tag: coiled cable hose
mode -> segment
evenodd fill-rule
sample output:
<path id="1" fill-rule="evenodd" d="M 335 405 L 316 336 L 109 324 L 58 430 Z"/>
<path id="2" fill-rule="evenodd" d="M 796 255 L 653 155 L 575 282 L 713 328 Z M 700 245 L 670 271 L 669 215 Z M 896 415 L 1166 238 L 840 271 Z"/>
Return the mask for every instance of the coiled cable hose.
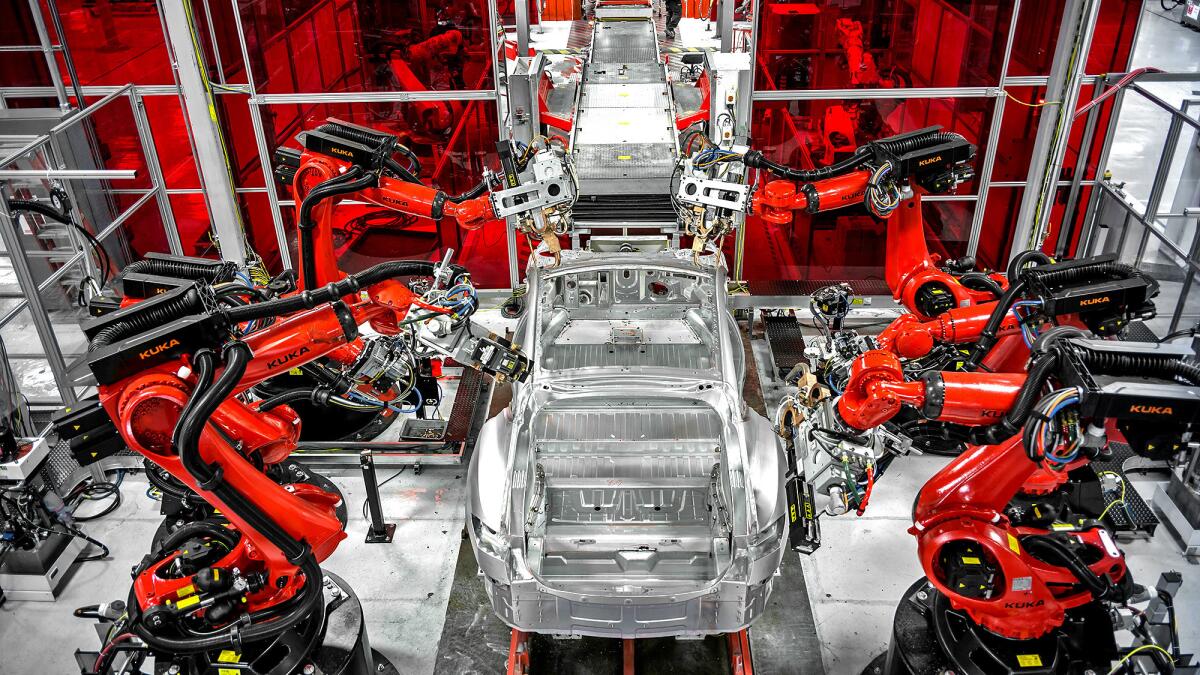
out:
<path id="1" fill-rule="evenodd" d="M 767 160 L 760 151 L 752 150 L 745 153 L 742 160 L 747 167 L 764 169 L 781 178 L 802 182 L 810 182 L 834 176 L 857 168 L 871 160 L 874 156 L 873 148 L 881 148 L 894 155 L 899 155 L 953 141 L 965 141 L 964 137 L 957 133 L 940 131 L 901 139 L 874 141 L 861 147 L 850 157 L 826 167 L 812 170 L 803 170 L 795 169 Z"/>
<path id="2" fill-rule="evenodd" d="M 317 131 L 362 144 L 372 148 L 380 143 L 380 137 L 365 131 L 346 126 L 333 122 L 329 122 L 316 127 Z M 396 164 L 396 168 L 400 169 L 405 173 L 410 175 L 419 175 L 421 170 L 420 160 L 410 149 L 398 142 L 393 149 L 406 157 L 411 162 L 410 169 L 406 169 Z"/>
<path id="3" fill-rule="evenodd" d="M 1096 351 L 1081 347 L 1074 347 L 1075 351 L 1091 372 L 1117 376 L 1152 377 L 1175 381 L 1183 381 L 1193 386 L 1200 386 L 1200 367 L 1172 356 L 1141 354 L 1124 354 Z"/>
<path id="4" fill-rule="evenodd" d="M 1157 296 L 1159 289 L 1159 282 L 1132 265 L 1115 261 L 1106 261 L 1090 265 L 1051 271 L 1039 276 L 1046 285 L 1064 285 L 1092 280 L 1105 277 L 1112 277 L 1128 279 L 1135 278 L 1144 281 L 1149 287 L 1146 297 L 1151 298 Z"/>
<path id="5" fill-rule="evenodd" d="M 927 134 L 898 139 L 883 139 L 872 142 L 877 146 L 883 148 L 893 155 L 901 155 L 918 150 L 952 142 L 966 142 L 965 138 L 960 134 L 954 132 L 938 131 Z"/>
<path id="6" fill-rule="evenodd" d="M 1005 317 L 1020 294 L 1024 292 L 1027 286 L 1023 271 L 1026 264 L 1045 254 L 1026 252 L 1019 253 L 1009 268 L 1009 274 L 1016 272 L 1016 277 L 1009 276 L 1009 288 L 996 304 L 965 366 L 966 370 L 975 370 L 998 340 L 997 336 Z M 1157 296 L 1159 289 L 1158 282 L 1132 265 L 1111 261 L 1106 261 L 1059 270 L 1040 273 L 1038 278 L 1046 285 L 1059 286 L 1109 278 L 1139 278 L 1148 284 L 1148 297 Z"/>
<path id="7" fill-rule="evenodd" d="M 182 260 L 144 259 L 131 263 L 123 269 L 125 273 L 142 273 L 189 280 L 203 281 L 212 284 L 222 283 L 230 280 L 236 275 L 237 267 L 235 263 L 227 262 L 216 268 L 210 266 Z"/>
<path id="8" fill-rule="evenodd" d="M 194 287 L 181 296 L 151 309 L 110 324 L 97 332 L 89 344 L 89 352 L 114 344 L 127 337 L 167 323 L 175 319 L 204 311 L 207 304 L 203 293 Z"/>

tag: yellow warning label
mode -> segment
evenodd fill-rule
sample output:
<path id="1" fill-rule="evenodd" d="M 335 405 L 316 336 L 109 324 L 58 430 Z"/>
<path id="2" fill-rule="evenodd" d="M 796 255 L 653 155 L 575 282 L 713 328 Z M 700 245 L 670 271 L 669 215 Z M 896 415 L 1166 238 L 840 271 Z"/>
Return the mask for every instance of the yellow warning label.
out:
<path id="1" fill-rule="evenodd" d="M 177 596 L 181 598 L 191 595 L 195 593 L 195 589 L 194 585 L 188 585 L 180 588 L 177 593 Z"/>
<path id="2" fill-rule="evenodd" d="M 303 374 L 303 371 L 298 367 L 289 370 L 288 375 L 298 376 Z"/>
<path id="3" fill-rule="evenodd" d="M 1020 552 L 1020 546 L 1019 542 L 1016 537 L 1011 534 L 1007 534 L 1007 539 L 1010 549 L 1019 554 Z"/>
<path id="4" fill-rule="evenodd" d="M 961 558 L 961 563 L 968 565 L 980 565 L 981 561 L 979 558 L 970 556 L 965 556 Z"/>
<path id="5" fill-rule="evenodd" d="M 1055 531 L 1070 531 L 1075 529 L 1074 526 L 1068 523 L 1051 523 L 1051 529 Z"/>
<path id="6" fill-rule="evenodd" d="M 1043 665 L 1040 656 L 1036 654 L 1018 654 L 1017 659 L 1018 665 L 1023 668 L 1041 667 Z"/>
<path id="7" fill-rule="evenodd" d="M 181 598 L 176 604 L 177 609 L 184 609 L 200 602 L 200 598 L 196 595 L 192 595 L 185 598 Z"/>
<path id="8" fill-rule="evenodd" d="M 615 158 L 620 161 L 627 161 L 632 159 L 632 155 L 619 155 Z"/>
<path id="9" fill-rule="evenodd" d="M 239 653 L 232 650 L 222 650 L 219 655 L 217 661 L 221 663 L 239 663 L 241 659 Z"/>
<path id="10" fill-rule="evenodd" d="M 238 669 L 226 668 L 219 668 L 217 672 L 220 675 L 241 675 L 241 673 Z"/>

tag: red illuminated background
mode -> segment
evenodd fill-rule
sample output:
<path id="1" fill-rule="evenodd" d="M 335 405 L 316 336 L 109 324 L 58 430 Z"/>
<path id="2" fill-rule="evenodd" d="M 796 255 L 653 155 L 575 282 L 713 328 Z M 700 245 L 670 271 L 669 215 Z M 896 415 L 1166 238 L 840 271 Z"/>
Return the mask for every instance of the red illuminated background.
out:
<path id="1" fill-rule="evenodd" d="M 238 6 L 255 86 L 259 94 L 488 89 L 493 87 L 486 0 L 239 0 Z M 756 69 L 756 89 L 826 89 L 999 86 L 1011 19 L 1011 3 L 998 0 L 865 0 L 848 8 L 844 2 L 789 3 L 764 0 Z M 856 143 L 937 123 L 962 134 L 984 150 L 997 102 L 993 97 L 895 98 L 865 95 L 861 98 L 824 97 L 815 100 L 754 103 L 754 143 L 772 159 L 803 167 L 825 165 Z M 384 129 L 401 137 L 422 159 L 424 179 L 454 193 L 474 185 L 483 167 L 494 164 L 496 108 L 489 100 L 432 103 L 276 104 L 259 107 L 271 146 L 293 143 L 294 134 L 331 116 Z M 68 44 L 82 85 L 174 85 L 167 52 L 154 1 L 58 0 Z M 841 214 L 812 217 L 800 213 L 790 225 L 778 226 L 752 219 L 746 231 L 746 278 L 877 278 L 883 265 L 882 226 L 864 215 Z M 251 244 L 277 268 L 276 240 L 245 91 L 248 79 L 232 1 L 193 0 L 199 35 L 206 54 Z M 389 257 L 436 256 L 448 245 L 460 250 L 483 286 L 508 286 L 503 227 L 499 222 L 468 236 L 447 225 L 407 219 L 366 206 L 340 210 L 342 252 L 350 269 Z M 172 93 L 146 94 L 146 104 L 178 227 L 189 254 L 216 255 L 178 97 Z M 1058 30 L 1058 3 L 1023 3 L 1016 25 L 1008 76 L 1045 76 L 1049 72 Z M 1141 4 L 1134 0 L 1104 2 L 1086 69 L 1090 75 L 1125 69 Z M 1003 111 L 993 181 L 1024 181 L 1040 110 L 1009 102 Z M 999 265 L 1005 260 L 1022 188 L 993 186 L 989 190 L 979 257 L 984 264 Z M 935 250 L 950 257 L 964 254 L 976 203 L 969 200 L 926 203 L 927 228 Z M 42 54 L 8 54 L 0 87 L 49 85 Z M 0 44 L 35 44 L 37 37 L 24 2 L 0 6 Z M 133 129 L 114 123 L 98 134 L 108 156 L 140 152 Z M 1079 166 L 1081 124 L 1075 125 L 1061 179 L 1094 172 L 1095 153 Z M 579 3 L 562 0 L 546 2 L 546 19 L 577 17 Z M 1039 103 L 1043 88 L 1011 87 L 1012 98 L 1028 103 Z M 861 49 L 848 49 L 844 26 L 861 25 Z M 9 106 L 55 105 L 53 99 L 9 98 Z M 136 242 L 139 252 L 166 247 L 159 237 Z M 1054 222 L 1076 223 L 1080 214 L 1055 214 Z M 689 14 L 700 14 L 713 3 L 690 3 Z M 500 16 L 511 16 L 511 0 L 500 0 Z M 978 179 L 961 187 L 964 194 L 977 192 Z M 292 232 L 291 208 L 284 206 L 285 227 Z"/>

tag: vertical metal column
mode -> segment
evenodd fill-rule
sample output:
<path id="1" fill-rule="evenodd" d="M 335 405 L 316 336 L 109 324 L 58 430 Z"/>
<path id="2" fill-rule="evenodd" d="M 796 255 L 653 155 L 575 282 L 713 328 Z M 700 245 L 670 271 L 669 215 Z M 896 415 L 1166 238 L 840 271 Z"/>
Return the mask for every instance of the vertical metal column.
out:
<path id="1" fill-rule="evenodd" d="M 182 93 L 185 114 L 192 134 L 193 144 L 211 222 L 223 259 L 244 265 L 247 259 L 247 246 L 226 146 L 216 115 L 215 100 L 209 82 L 194 24 L 190 0 L 159 0 L 158 4 L 174 61 L 176 79 Z"/>
<path id="2" fill-rule="evenodd" d="M 55 337 L 54 330 L 40 295 L 37 283 L 33 276 L 20 239 L 17 220 L 8 209 L 7 198 L 0 198 L 0 238 L 3 242 L 19 285 L 27 303 L 29 313 L 43 347 L 48 364 L 55 380 L 56 386 L 64 403 L 73 403 L 78 400 L 65 360 Z M 3 182 L 0 180 L 0 197 L 4 197 L 3 192 Z"/>
<path id="3" fill-rule="evenodd" d="M 143 99 L 136 89 L 131 89 L 129 93 L 130 101 L 139 138 L 150 176 L 156 193 L 156 199 L 164 230 L 170 251 L 173 255 L 184 255 L 183 247 L 170 203 L 156 149 L 154 145 L 152 131 L 146 113 Z"/>
<path id="4" fill-rule="evenodd" d="M 733 25 L 734 13 L 735 5 L 734 0 L 718 0 L 717 29 L 718 36 L 720 39 L 720 51 L 727 53 L 733 52 L 733 40 L 734 36 Z"/>
<path id="5" fill-rule="evenodd" d="M 278 191 L 272 170 L 271 153 L 265 134 L 265 129 L 262 118 L 262 105 L 258 98 L 256 79 L 254 75 L 252 63 L 245 37 L 238 0 L 230 0 L 235 26 L 238 36 L 250 94 L 248 101 L 250 117 L 254 133 L 266 190 L 282 268 L 291 270 L 290 250 L 283 222 Z"/>
<path id="6" fill-rule="evenodd" d="M 518 57 L 527 56 L 529 48 L 529 0 L 514 0 Z"/>
<path id="7" fill-rule="evenodd" d="M 1011 53 L 1017 26 L 1017 20 L 1021 7 L 1021 0 L 1014 0 L 1005 49 L 1000 71 L 999 86 L 993 104 L 993 113 L 986 147 L 984 151 L 983 160 L 976 183 L 977 198 L 967 245 L 966 255 L 974 257 L 977 253 L 981 232 L 998 146 L 1001 127 L 1007 99 L 1005 92 L 1005 84 L 1011 60 Z"/>
<path id="8" fill-rule="evenodd" d="M 1069 0 L 1066 4 L 1046 93 L 1048 103 L 1043 109 L 1033 152 L 1026 188 L 1019 211 L 1009 256 L 1015 255 L 1025 248 L 1039 248 L 1044 239 L 1070 132 L 1074 112 L 1100 5 L 1099 0 Z"/>

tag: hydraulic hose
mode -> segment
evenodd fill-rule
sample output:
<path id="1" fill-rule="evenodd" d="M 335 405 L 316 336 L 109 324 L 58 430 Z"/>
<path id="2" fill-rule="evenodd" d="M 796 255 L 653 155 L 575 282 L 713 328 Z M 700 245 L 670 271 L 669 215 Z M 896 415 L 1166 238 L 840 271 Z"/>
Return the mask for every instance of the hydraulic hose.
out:
<path id="1" fill-rule="evenodd" d="M 311 387 L 288 390 L 263 400 L 258 407 L 259 412 L 265 412 L 285 404 L 303 401 L 315 402 L 315 397 L 319 389 Z"/>
<path id="2" fill-rule="evenodd" d="M 428 261 L 407 261 L 401 260 L 380 263 L 363 271 L 316 289 L 302 291 L 289 297 L 232 308 L 223 311 L 223 315 L 231 323 L 239 323 L 256 319 L 279 316 L 314 307 L 321 304 L 332 302 L 366 287 L 384 280 L 413 275 L 428 275 L 433 273 L 436 264 Z"/>
<path id="3" fill-rule="evenodd" d="M 1040 265 L 1049 264 L 1053 261 L 1048 255 L 1037 249 L 1028 249 L 1018 253 L 1010 262 L 1005 275 L 1011 284 L 1019 278 L 1021 270 L 1023 270 L 1028 263 L 1033 262 Z"/>
<path id="4" fill-rule="evenodd" d="M 458 195 L 454 195 L 446 194 L 446 200 L 455 203 L 461 203 L 470 199 L 476 198 L 486 193 L 490 186 L 490 179 L 486 177 L 475 186 L 469 190 Z"/>
<path id="5" fill-rule="evenodd" d="M 206 292 L 194 287 L 183 295 L 161 305 L 108 325 L 96 333 L 89 344 L 89 352 L 118 342 L 127 337 L 167 323 L 176 319 L 204 311 L 209 304 L 206 298 Z"/>
<path id="6" fill-rule="evenodd" d="M 313 232 L 316 226 L 312 218 L 312 211 L 320 202 L 338 195 L 349 194 L 377 185 L 378 175 L 365 171 L 360 166 L 353 166 L 343 174 L 325 181 L 312 188 L 302 201 L 298 214 L 297 226 L 301 240 L 302 264 L 302 280 L 306 289 L 316 286 L 316 259 L 313 244 Z"/>
<path id="7" fill-rule="evenodd" d="M 970 356 L 963 367 L 970 372 L 977 369 L 982 360 L 998 340 L 998 334 L 1005 317 L 1018 297 L 1024 292 L 1026 285 L 1024 280 L 1009 278 L 1009 288 L 1001 295 L 993 308 L 988 320 Z"/>
<path id="8" fill-rule="evenodd" d="M 235 342 L 224 350 L 225 369 L 212 385 L 192 396 L 176 427 L 174 441 L 183 466 L 194 478 L 201 489 L 209 491 L 226 506 L 230 513 L 237 515 L 279 549 L 289 561 L 298 566 L 305 577 L 301 600 L 273 621 L 242 626 L 239 622 L 214 635 L 183 638 L 169 638 L 155 635 L 140 621 L 135 628 L 136 634 L 155 650 L 177 654 L 188 654 L 206 651 L 230 644 L 235 640 L 244 643 L 271 638 L 303 621 L 317 611 L 322 600 L 320 567 L 307 544 L 294 539 L 274 520 L 254 504 L 251 499 L 224 482 L 221 467 L 209 465 L 200 455 L 199 446 L 200 434 L 217 408 L 228 398 L 244 374 L 253 354 L 245 343 Z M 195 361 L 201 375 L 214 365 L 216 357 L 211 352 L 203 351 L 197 354 Z"/>
<path id="9" fill-rule="evenodd" d="M 1058 352 L 1051 351 L 1039 355 L 1034 358 L 1025 381 L 1008 413 L 996 425 L 973 427 L 968 431 L 968 443 L 974 445 L 994 445 L 1006 441 L 1021 431 L 1039 399 L 1042 388 L 1048 382 L 1058 363 Z"/>
<path id="10" fill-rule="evenodd" d="M 1060 542 L 1047 535 L 1027 535 L 1019 540 L 1032 555 L 1046 562 L 1064 567 L 1069 571 L 1098 599 L 1104 599 L 1110 597 L 1115 589 L 1109 577 L 1095 574 L 1079 556 Z"/>
<path id="11" fill-rule="evenodd" d="M 996 298 L 1000 298 L 1004 293 L 1004 289 L 996 280 L 981 272 L 967 272 L 959 277 L 959 281 L 963 286 L 977 290 L 983 290 L 993 294 Z"/>
<path id="12" fill-rule="evenodd" d="M 70 226 L 86 239 L 96 254 L 102 275 L 101 284 L 114 274 L 113 265 L 108 253 L 99 240 L 94 234 L 74 221 L 68 214 L 60 212 L 49 205 L 38 201 L 32 200 L 10 199 L 7 203 L 10 211 L 25 211 L 34 212 L 61 224 Z"/>

